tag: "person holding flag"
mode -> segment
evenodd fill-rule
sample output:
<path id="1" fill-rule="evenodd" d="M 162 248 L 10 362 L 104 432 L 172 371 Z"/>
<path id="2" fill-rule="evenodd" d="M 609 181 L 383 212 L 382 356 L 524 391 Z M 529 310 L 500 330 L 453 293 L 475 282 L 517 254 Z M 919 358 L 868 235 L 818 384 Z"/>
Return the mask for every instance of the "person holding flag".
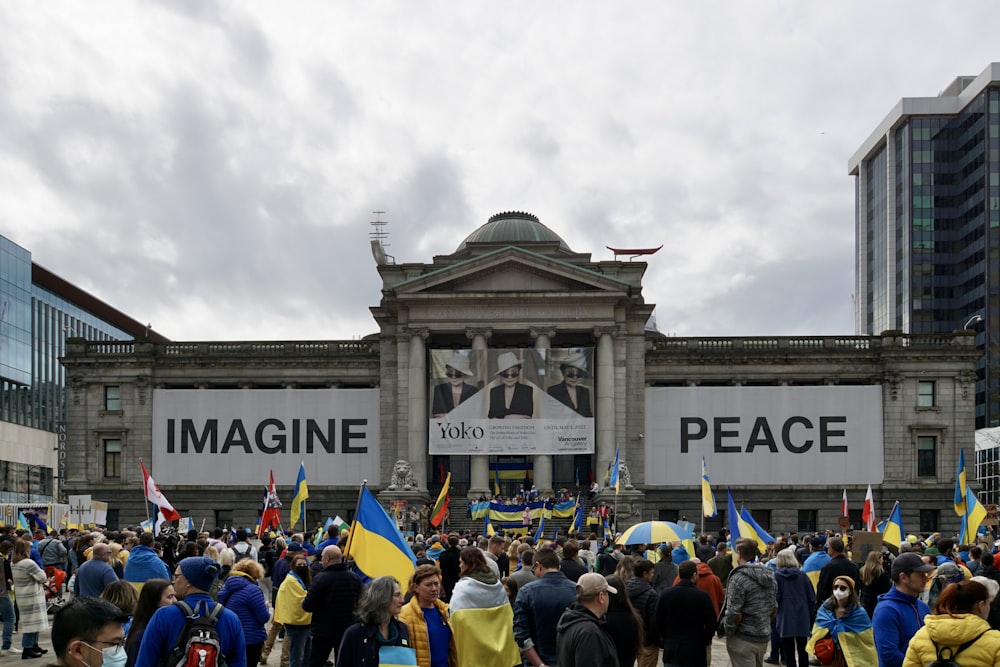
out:
<path id="1" fill-rule="evenodd" d="M 272 528 L 280 526 L 280 512 L 281 504 L 277 496 L 273 475 L 273 471 L 270 471 L 270 481 L 265 494 L 260 522 L 258 532 L 258 538 L 262 538 L 266 532 Z"/>

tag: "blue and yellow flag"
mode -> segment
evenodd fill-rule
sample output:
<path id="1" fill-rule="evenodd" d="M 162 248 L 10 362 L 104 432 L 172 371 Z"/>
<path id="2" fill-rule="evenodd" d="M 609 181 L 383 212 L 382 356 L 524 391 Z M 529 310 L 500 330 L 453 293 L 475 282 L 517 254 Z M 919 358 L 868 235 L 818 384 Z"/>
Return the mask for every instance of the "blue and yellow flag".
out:
<path id="1" fill-rule="evenodd" d="M 568 531 L 570 535 L 574 535 L 579 532 L 581 532 L 583 528 L 583 506 L 580 502 L 580 497 L 578 496 L 576 500 L 576 508 L 574 512 L 572 523 Z"/>
<path id="2" fill-rule="evenodd" d="M 603 535 L 604 539 L 608 540 L 613 539 L 613 537 L 608 521 L 607 517 L 603 517 Z"/>
<path id="3" fill-rule="evenodd" d="M 417 663 L 415 649 L 405 646 L 380 646 L 379 651 L 378 664 L 383 667 L 417 667 Z"/>
<path id="4" fill-rule="evenodd" d="M 710 484 L 705 457 L 702 457 L 702 469 L 701 474 L 702 478 L 701 485 L 703 512 L 704 516 L 710 518 L 716 517 L 718 513 L 715 499 L 711 489 Z"/>
<path id="5" fill-rule="evenodd" d="M 492 524 L 488 512 L 484 519 L 484 523 L 483 534 L 487 537 L 491 537 L 495 535 L 495 530 Z"/>
<path id="6" fill-rule="evenodd" d="M 544 535 L 545 518 L 544 513 L 540 518 L 538 527 L 534 535 L 534 540 L 537 549 L 539 547 Z"/>
<path id="7" fill-rule="evenodd" d="M 775 539 L 760 526 L 754 519 L 749 510 L 741 506 L 739 521 L 742 537 L 755 540 L 759 547 L 761 553 L 766 553 L 768 544 L 774 543 Z"/>
<path id="8" fill-rule="evenodd" d="M 292 502 L 290 518 L 290 527 L 294 528 L 301 517 L 305 525 L 305 501 L 309 497 L 305 471 L 304 462 L 301 462 L 295 487 L 295 493 Z"/>
<path id="9" fill-rule="evenodd" d="M 617 447 L 614 462 L 610 473 L 609 482 L 609 486 L 615 489 L 616 494 L 618 494 L 620 489 L 620 451 Z"/>
<path id="10" fill-rule="evenodd" d="M 351 556 L 359 570 L 370 578 L 386 575 L 394 576 L 401 586 L 405 588 L 415 567 L 415 556 L 393 520 L 365 486 L 361 491 L 356 516 L 351 528 L 349 541 L 344 549 L 344 557 Z"/>
<path id="11" fill-rule="evenodd" d="M 979 501 L 972 489 L 966 488 L 966 506 L 968 509 L 967 514 L 963 516 L 959 538 L 959 545 L 971 544 L 975 539 L 979 527 L 986 517 L 987 513 L 985 508 Z"/>
<path id="12" fill-rule="evenodd" d="M 897 500 L 888 518 L 886 521 L 882 530 L 883 536 L 883 542 L 898 548 L 902 541 L 905 534 L 902 524 L 901 509 Z"/>
<path id="13" fill-rule="evenodd" d="M 494 467 L 494 496 L 498 496 L 501 494 L 501 490 L 499 480 L 499 471 L 498 467 Z"/>
<path id="14" fill-rule="evenodd" d="M 960 451 L 960 455 L 957 473 L 956 475 L 954 497 L 954 510 L 959 517 L 965 517 L 968 510 L 966 499 L 967 485 L 967 476 L 964 458 L 964 447 Z"/>
<path id="15" fill-rule="evenodd" d="M 17 527 L 26 530 L 30 530 L 29 524 L 25 516 L 22 511 L 18 510 Z"/>

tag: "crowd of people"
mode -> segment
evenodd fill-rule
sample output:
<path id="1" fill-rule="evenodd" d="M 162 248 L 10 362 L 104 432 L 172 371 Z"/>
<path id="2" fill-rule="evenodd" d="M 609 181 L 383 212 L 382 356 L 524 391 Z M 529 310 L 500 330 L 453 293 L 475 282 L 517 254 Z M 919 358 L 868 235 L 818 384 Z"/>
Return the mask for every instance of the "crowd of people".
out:
<path id="1" fill-rule="evenodd" d="M 723 636 L 729 663 L 738 667 L 763 664 L 921 666 L 947 658 L 963 666 L 1000 665 L 1000 574 L 988 545 L 958 546 L 949 538 L 911 536 L 896 549 L 871 549 L 860 567 L 853 561 L 848 537 L 837 534 L 783 535 L 763 550 L 756 541 L 701 535 L 691 544 L 627 545 L 566 537 L 536 544 L 530 537 L 435 533 L 410 539 L 417 565 L 407 581 L 359 576 L 341 550 L 347 532 L 335 526 L 321 536 L 297 534 L 251 539 L 246 530 L 176 533 L 62 531 L 59 536 L 0 528 L 0 547 L 6 570 L 0 597 L 3 651 L 9 653 L 16 624 L 24 660 L 44 654 L 37 638 L 50 627 L 58 664 L 70 667 L 155 667 L 171 662 L 190 618 L 210 618 L 218 634 L 218 649 L 228 667 L 265 665 L 280 639 L 279 667 L 415 664 L 427 667 L 484 666 L 710 665 L 714 637 Z M 54 606 L 52 599 L 55 580 L 73 594 L 70 602 Z"/>

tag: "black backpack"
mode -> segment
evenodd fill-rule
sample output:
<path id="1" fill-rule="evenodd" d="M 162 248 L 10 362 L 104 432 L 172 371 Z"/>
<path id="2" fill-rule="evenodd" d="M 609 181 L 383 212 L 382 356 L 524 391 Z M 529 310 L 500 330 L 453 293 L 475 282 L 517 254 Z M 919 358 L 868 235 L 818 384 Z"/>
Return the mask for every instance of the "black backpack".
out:
<path id="1" fill-rule="evenodd" d="M 186 624 L 175 645 L 160 662 L 158 667 L 226 667 L 227 663 L 221 647 L 221 642 L 217 627 L 217 621 L 225 607 L 217 602 L 208 613 L 206 601 L 200 601 L 193 610 L 183 599 L 173 603 L 182 610 L 186 620 Z"/>
<path id="2" fill-rule="evenodd" d="M 936 660 L 929 663 L 927 667 L 962 667 L 955 660 L 956 656 L 973 644 L 986 633 L 984 632 L 953 650 L 949 647 L 940 647 L 932 641 L 932 644 L 936 651 Z M 943 654 L 946 650 L 949 654 L 946 659 Z"/>
<path id="3" fill-rule="evenodd" d="M 245 542 L 239 542 L 233 546 L 233 550 L 235 554 L 235 562 L 238 562 L 244 559 L 250 558 L 252 555 L 252 546 Z M 245 551 L 240 551 L 239 548 L 242 544 L 245 548 Z"/>

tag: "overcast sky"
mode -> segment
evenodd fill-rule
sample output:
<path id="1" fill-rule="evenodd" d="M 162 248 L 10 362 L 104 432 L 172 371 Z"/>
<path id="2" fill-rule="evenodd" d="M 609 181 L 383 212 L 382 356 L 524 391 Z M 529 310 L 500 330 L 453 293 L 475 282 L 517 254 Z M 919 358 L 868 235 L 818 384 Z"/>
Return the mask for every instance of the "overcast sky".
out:
<path id="1" fill-rule="evenodd" d="M 368 244 L 373 211 L 386 211 L 389 252 L 399 262 L 424 262 L 454 251 L 460 241 L 498 211 L 533 212 L 576 251 L 612 260 L 608 247 L 665 247 L 648 260 L 644 292 L 664 333 L 686 336 L 854 334 L 854 179 L 847 174 L 847 160 L 901 97 L 934 96 L 958 75 L 977 75 L 999 57 L 1000 2 L 879 2 L 453 2 L 189 2 L 0 3 L 0 233 L 30 250 L 34 261 L 175 340 L 351 339 L 377 330 L 368 308 L 380 299 L 380 282 Z"/>

